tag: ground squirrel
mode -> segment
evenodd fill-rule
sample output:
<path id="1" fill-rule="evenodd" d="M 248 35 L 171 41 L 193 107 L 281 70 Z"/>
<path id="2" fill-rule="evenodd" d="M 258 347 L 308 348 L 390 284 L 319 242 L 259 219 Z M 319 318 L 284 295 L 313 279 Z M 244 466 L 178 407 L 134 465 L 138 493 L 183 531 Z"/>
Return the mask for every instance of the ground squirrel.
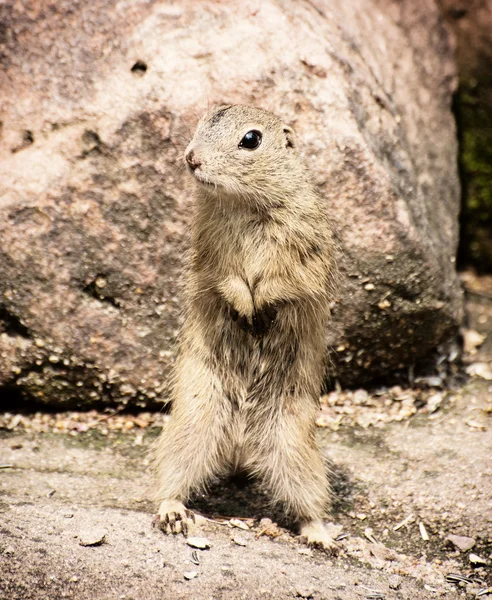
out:
<path id="1" fill-rule="evenodd" d="M 155 447 L 155 467 L 158 479 L 156 497 L 161 502 L 157 522 L 164 531 L 185 532 L 194 516 L 183 504 L 189 495 L 202 489 L 212 478 L 240 468 L 260 480 L 269 491 L 274 502 L 282 503 L 288 516 L 296 520 L 306 542 L 332 549 L 334 543 L 321 522 L 331 499 L 323 461 L 315 444 L 315 420 L 325 368 L 326 330 L 334 276 L 332 228 L 322 201 L 315 191 L 297 151 L 294 131 L 270 112 L 249 106 L 229 105 L 211 109 L 202 118 L 185 153 L 185 163 L 196 181 L 196 211 L 192 228 L 192 251 L 185 297 L 185 318 L 174 375 L 171 417 Z"/>

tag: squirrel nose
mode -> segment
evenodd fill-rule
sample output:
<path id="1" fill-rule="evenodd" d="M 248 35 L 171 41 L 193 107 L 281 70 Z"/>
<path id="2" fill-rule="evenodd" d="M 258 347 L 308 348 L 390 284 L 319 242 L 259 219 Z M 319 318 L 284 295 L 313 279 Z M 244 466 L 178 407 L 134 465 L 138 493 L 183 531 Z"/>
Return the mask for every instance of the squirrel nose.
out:
<path id="1" fill-rule="evenodd" d="M 191 170 L 194 171 L 199 167 L 201 166 L 201 162 L 197 159 L 193 150 L 190 150 L 186 155 L 186 161 Z"/>

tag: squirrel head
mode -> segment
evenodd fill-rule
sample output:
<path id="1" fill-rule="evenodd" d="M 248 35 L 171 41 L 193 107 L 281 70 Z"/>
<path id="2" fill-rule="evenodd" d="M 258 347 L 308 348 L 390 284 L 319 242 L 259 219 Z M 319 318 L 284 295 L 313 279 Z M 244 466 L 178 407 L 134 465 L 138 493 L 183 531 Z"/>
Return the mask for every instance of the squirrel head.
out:
<path id="1" fill-rule="evenodd" d="M 292 190 L 296 189 L 304 178 L 301 162 L 298 156 L 296 139 L 294 131 L 273 114 L 265 110 L 245 105 L 224 105 L 213 108 L 202 117 L 198 124 L 194 135 L 185 152 L 185 162 L 189 172 L 194 176 L 199 185 L 212 195 L 255 200 L 271 198 L 273 200 Z"/>

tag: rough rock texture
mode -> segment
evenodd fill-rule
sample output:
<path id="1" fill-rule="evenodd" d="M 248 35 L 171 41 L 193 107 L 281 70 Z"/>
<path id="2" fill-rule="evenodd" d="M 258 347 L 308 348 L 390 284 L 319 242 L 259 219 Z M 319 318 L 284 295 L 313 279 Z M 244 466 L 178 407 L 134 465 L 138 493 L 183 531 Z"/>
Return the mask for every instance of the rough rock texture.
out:
<path id="1" fill-rule="evenodd" d="M 457 238 L 458 188 L 455 131 L 450 106 L 456 73 L 449 39 L 434 0 L 391 2 L 381 0 L 288 2 L 140 2 L 48 0 L 34 3 L 20 2 L 0 4 L 1 122 L 0 169 L 0 385 L 14 387 L 39 400 L 85 404 L 95 400 L 145 403 L 166 396 L 166 380 L 179 324 L 177 290 L 191 207 L 190 193 L 181 164 L 181 153 L 201 112 L 211 103 L 230 102 L 252 103 L 274 111 L 296 128 L 306 160 L 339 226 L 341 285 L 328 345 L 337 349 L 332 368 L 344 384 L 369 379 L 414 362 L 454 332 L 461 318 L 461 298 L 454 267 Z"/>

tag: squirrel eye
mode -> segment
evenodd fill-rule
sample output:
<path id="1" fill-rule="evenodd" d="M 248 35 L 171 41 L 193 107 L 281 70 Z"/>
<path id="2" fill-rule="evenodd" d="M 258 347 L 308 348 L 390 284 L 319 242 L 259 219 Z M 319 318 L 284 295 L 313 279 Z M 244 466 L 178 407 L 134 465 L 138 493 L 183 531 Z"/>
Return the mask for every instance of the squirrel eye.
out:
<path id="1" fill-rule="evenodd" d="M 244 148 L 249 150 L 253 150 L 257 149 L 260 145 L 262 140 L 262 135 L 260 131 L 254 130 L 250 130 L 252 131 L 247 132 L 244 136 L 239 144 L 239 148 Z"/>

